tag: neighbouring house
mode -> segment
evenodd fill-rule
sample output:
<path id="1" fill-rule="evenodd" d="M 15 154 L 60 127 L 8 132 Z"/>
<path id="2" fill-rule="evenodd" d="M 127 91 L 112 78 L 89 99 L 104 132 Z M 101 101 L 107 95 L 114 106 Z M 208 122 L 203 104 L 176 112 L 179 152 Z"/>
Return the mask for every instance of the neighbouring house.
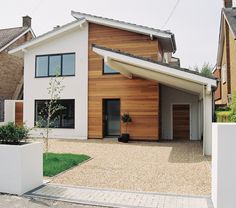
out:
<path id="1" fill-rule="evenodd" d="M 221 12 L 221 17 L 219 37 L 217 60 L 216 66 L 213 73 L 219 80 L 218 87 L 215 94 L 215 103 L 218 105 L 230 105 L 232 93 L 236 91 L 236 17 L 236 8 L 233 7 L 232 0 L 224 0 L 224 7 Z"/>
<path id="2" fill-rule="evenodd" d="M 35 37 L 31 27 L 31 17 L 25 15 L 23 18 L 22 26 L 13 28 L 0 29 L 0 122 L 4 122 L 4 100 L 17 100 L 23 98 L 23 68 L 24 66 L 23 61 L 23 57 L 17 57 L 12 55 L 8 53 L 8 51 L 18 46 Z"/>
<path id="3" fill-rule="evenodd" d="M 45 102 L 49 97 L 47 89 L 50 78 L 55 76 L 55 69 L 60 69 L 60 75 L 64 77 L 63 83 L 65 86 L 59 102 L 66 107 L 59 115 L 50 136 L 56 138 L 68 138 L 85 139 L 90 138 L 99 139 L 115 137 L 124 132 L 125 128 L 120 119 L 122 114 L 128 112 L 133 119 L 128 130 L 132 140 L 151 141 L 157 141 L 161 139 L 174 140 L 203 140 L 204 154 L 211 154 L 211 129 L 213 101 L 213 92 L 217 85 L 217 81 L 210 77 L 205 77 L 196 72 L 179 67 L 179 60 L 171 55 L 176 51 L 176 47 L 174 34 L 170 32 L 115 20 L 72 11 L 75 21 L 60 27 L 55 28 L 51 31 L 32 40 L 10 51 L 9 53 L 24 59 L 24 120 L 29 127 L 33 127 L 38 120 Z M 31 133 L 35 136 L 39 136 L 40 130 Z"/>

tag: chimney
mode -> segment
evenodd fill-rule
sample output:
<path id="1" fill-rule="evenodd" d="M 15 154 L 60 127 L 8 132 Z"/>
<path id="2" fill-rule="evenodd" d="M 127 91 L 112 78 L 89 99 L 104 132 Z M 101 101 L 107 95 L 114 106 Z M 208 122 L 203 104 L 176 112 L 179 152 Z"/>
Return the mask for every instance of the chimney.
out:
<path id="1" fill-rule="evenodd" d="M 31 27 L 31 16 L 30 18 L 27 14 L 27 16 L 23 16 L 23 27 Z"/>
<path id="2" fill-rule="evenodd" d="M 223 0 L 224 2 L 224 7 L 227 8 L 232 8 L 233 5 L 232 0 Z"/>

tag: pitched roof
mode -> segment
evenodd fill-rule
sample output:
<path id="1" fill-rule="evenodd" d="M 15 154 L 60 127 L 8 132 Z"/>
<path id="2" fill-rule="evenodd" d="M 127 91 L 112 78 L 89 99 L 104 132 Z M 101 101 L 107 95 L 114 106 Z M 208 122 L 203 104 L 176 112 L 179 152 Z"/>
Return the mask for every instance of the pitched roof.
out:
<path id="1" fill-rule="evenodd" d="M 168 64 L 162 62 L 156 61 L 152 59 L 145 57 L 141 56 L 137 56 L 133 54 L 127 53 L 122 51 L 109 48 L 101 46 L 95 44 L 91 45 L 96 48 L 112 52 L 120 54 L 134 58 L 135 58 L 146 61 L 156 64 L 164 66 L 175 69 L 192 74 L 197 75 L 202 77 L 207 78 L 214 80 L 216 80 L 216 78 L 212 76 L 207 76 L 203 75 L 200 73 L 199 72 L 188 69 L 175 66 L 172 66 Z"/>
<path id="2" fill-rule="evenodd" d="M 223 13 L 228 23 L 230 28 L 231 28 L 233 35 L 234 33 L 235 40 L 236 38 L 236 8 L 234 7 L 232 8 L 224 8 L 222 9 L 222 13 Z"/>
<path id="3" fill-rule="evenodd" d="M 18 27 L 14 28 L 10 28 L 4 29 L 0 29 L 0 49 L 16 38 L 21 34 L 24 32 L 29 28 L 27 27 Z"/>
<path id="4" fill-rule="evenodd" d="M 122 29 L 139 33 L 149 35 L 152 37 L 156 37 L 159 38 L 160 42 L 165 46 L 166 51 L 173 52 L 177 51 L 176 50 L 176 45 L 175 38 L 174 34 L 170 32 L 171 31 L 157 29 L 145 26 L 135 24 L 126 22 L 98 16 L 93 15 L 79 12 L 71 11 L 71 15 L 77 19 L 85 18 L 86 20 L 90 22 L 108 26 L 116 28 Z"/>

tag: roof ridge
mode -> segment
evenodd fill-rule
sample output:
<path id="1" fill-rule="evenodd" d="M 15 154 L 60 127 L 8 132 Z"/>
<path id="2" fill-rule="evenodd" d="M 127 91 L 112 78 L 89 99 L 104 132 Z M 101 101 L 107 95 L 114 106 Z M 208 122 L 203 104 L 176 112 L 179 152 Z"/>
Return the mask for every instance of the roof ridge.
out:
<path id="1" fill-rule="evenodd" d="M 16 29 L 20 29 L 20 28 L 24 29 L 22 28 L 27 29 L 31 27 L 25 27 L 21 26 L 23 27 L 16 27 L 6 28 L 0 29 L 0 31 L 7 30 Z"/>
<path id="2" fill-rule="evenodd" d="M 155 28 L 148 26 L 141 25 L 134 23 L 132 23 L 124 21 L 111 18 L 109 18 L 101 16 L 94 15 L 86 13 L 78 12 L 72 10 L 71 13 L 72 16 L 76 18 L 73 14 L 73 13 L 76 14 L 76 13 L 81 15 L 82 16 L 84 15 L 92 17 L 99 18 L 107 20 L 114 21 L 121 23 L 127 24 L 135 26 L 149 29 L 158 31 L 167 33 L 168 34 L 174 34 L 168 30 L 163 30 Z"/>

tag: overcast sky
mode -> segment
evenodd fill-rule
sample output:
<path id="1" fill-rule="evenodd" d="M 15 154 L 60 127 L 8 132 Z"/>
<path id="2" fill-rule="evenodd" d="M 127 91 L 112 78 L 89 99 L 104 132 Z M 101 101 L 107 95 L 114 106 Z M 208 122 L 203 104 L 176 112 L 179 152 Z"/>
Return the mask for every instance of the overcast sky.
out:
<path id="1" fill-rule="evenodd" d="M 173 55 L 180 58 L 182 67 L 187 67 L 196 65 L 201 66 L 204 62 L 208 62 L 214 65 L 216 60 L 217 47 L 219 31 L 220 15 L 220 11 L 223 5 L 223 0 L 180 0 L 178 5 L 170 20 L 166 26 L 162 28 L 172 10 L 175 5 L 177 0 L 32 0 L 9 0 L 2 2 L 0 9 L 0 28 L 14 27 L 21 25 L 21 17 L 25 15 L 31 16 L 33 22 L 32 26 L 35 33 L 39 35 L 48 31 L 57 25 L 62 25 L 74 20 L 70 13 L 71 10 L 97 15 L 152 27 L 161 29 L 170 30 L 175 34 L 177 46 L 177 52 Z"/>

